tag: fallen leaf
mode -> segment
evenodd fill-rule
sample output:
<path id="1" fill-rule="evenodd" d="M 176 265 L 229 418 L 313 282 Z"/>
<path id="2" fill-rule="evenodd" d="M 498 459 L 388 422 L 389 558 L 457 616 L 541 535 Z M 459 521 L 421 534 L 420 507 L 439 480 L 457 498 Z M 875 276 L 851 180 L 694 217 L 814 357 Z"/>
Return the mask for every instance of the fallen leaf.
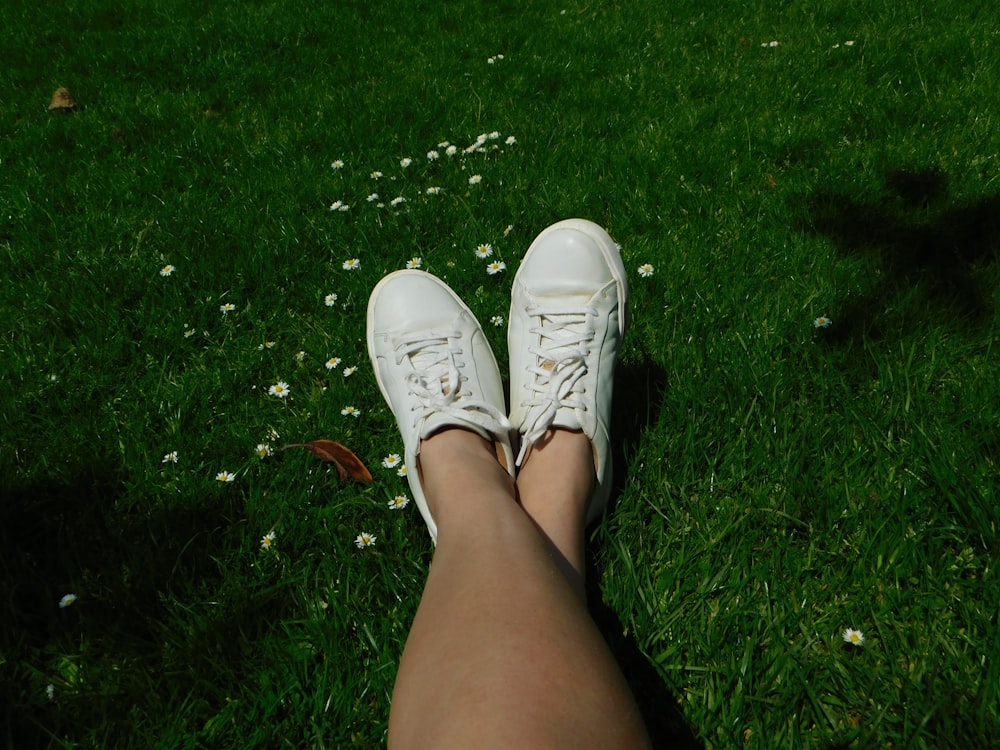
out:
<path id="1" fill-rule="evenodd" d="M 75 99 L 65 87 L 60 87 L 53 93 L 48 110 L 73 110 L 79 105 Z"/>
<path id="2" fill-rule="evenodd" d="M 367 483 L 372 483 L 372 476 L 361 460 L 345 446 L 335 441 L 326 439 L 318 439 L 310 442 L 283 446 L 282 451 L 291 448 L 306 448 L 322 460 L 334 464 L 337 469 L 340 481 L 349 477 Z"/>

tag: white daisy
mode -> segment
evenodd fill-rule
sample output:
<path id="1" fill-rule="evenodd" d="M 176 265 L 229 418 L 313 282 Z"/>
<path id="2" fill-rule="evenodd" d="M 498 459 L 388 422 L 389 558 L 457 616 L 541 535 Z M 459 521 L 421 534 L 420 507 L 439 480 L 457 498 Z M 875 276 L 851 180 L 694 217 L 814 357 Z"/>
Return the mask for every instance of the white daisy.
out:
<path id="1" fill-rule="evenodd" d="M 372 546 L 375 544 L 377 537 L 367 532 L 362 532 L 355 538 L 355 545 L 360 549 Z"/>
<path id="2" fill-rule="evenodd" d="M 235 474 L 225 470 L 216 474 L 215 479 L 218 481 L 225 483 L 230 483 L 234 481 L 236 477 Z"/>
<path id="3" fill-rule="evenodd" d="M 382 462 L 382 466 L 386 468 L 394 468 L 401 463 L 402 459 L 399 454 L 392 453 L 383 458 Z"/>
<path id="4" fill-rule="evenodd" d="M 833 322 L 832 320 L 825 316 L 820 316 L 813 321 L 814 327 L 819 328 L 827 328 L 831 326 Z"/>
<path id="5" fill-rule="evenodd" d="M 161 462 L 164 463 L 172 463 L 176 464 L 178 461 L 178 453 L 175 449 L 175 451 L 171 451 L 165 454 Z"/>
<path id="6" fill-rule="evenodd" d="M 400 166 L 404 169 L 408 167 L 412 164 L 412 159 L 408 157 L 405 157 L 400 160 Z"/>
<path id="7" fill-rule="evenodd" d="M 360 417 L 360 411 L 353 406 L 345 406 L 341 411 L 341 415 L 348 416 L 352 416 L 356 418 Z"/>
<path id="8" fill-rule="evenodd" d="M 389 509 L 393 510 L 397 510 L 405 508 L 409 504 L 410 500 L 406 495 L 398 495 L 388 502 Z"/>
<path id="9" fill-rule="evenodd" d="M 654 268 L 650 263 L 646 263 L 639 266 L 637 270 L 640 276 L 644 278 L 648 278 L 654 274 Z"/>
<path id="10" fill-rule="evenodd" d="M 848 628 L 844 630 L 842 636 L 844 641 L 856 647 L 861 647 L 864 643 L 864 634 L 859 630 Z"/>
<path id="11" fill-rule="evenodd" d="M 357 257 L 352 259 L 345 260 L 342 265 L 343 270 L 357 270 L 360 266 L 360 261 Z"/>
<path id="12" fill-rule="evenodd" d="M 268 394 L 274 396 L 281 398 L 286 398 L 289 394 L 290 389 L 287 383 L 280 381 L 269 387 Z"/>
<path id="13" fill-rule="evenodd" d="M 474 185 L 479 184 L 482 180 L 482 176 L 479 174 L 474 174 L 468 178 L 468 185 Z"/>
<path id="14" fill-rule="evenodd" d="M 504 261 L 496 260 L 487 265 L 487 273 L 490 275 L 495 275 L 503 271 L 507 267 Z"/>
<path id="15" fill-rule="evenodd" d="M 407 261 L 406 266 L 407 269 L 417 269 L 421 268 L 422 264 L 422 259 L 419 257 L 414 257 Z"/>
<path id="16" fill-rule="evenodd" d="M 492 245 L 489 243 L 485 243 L 478 245 L 475 251 L 476 256 L 481 259 L 484 259 L 492 255 L 493 251 Z"/>
<path id="17" fill-rule="evenodd" d="M 74 594 L 67 594 L 60 598 L 59 605 L 60 608 L 65 608 L 70 606 L 79 598 Z"/>
<path id="18" fill-rule="evenodd" d="M 260 543 L 260 550 L 270 550 L 274 544 L 276 537 L 276 533 L 272 530 L 263 536 Z"/>
<path id="19" fill-rule="evenodd" d="M 357 366 L 350 366 L 345 368 L 342 372 L 344 378 L 348 378 L 356 372 L 358 368 Z"/>
<path id="20" fill-rule="evenodd" d="M 160 271 L 160 275 L 165 277 L 172 275 L 175 269 L 175 266 L 171 264 L 166 264 Z"/>
<path id="21" fill-rule="evenodd" d="M 261 443 L 256 446 L 255 451 L 259 458 L 264 459 L 272 455 L 273 455 L 273 450 L 271 445 L 267 443 Z"/>
<path id="22" fill-rule="evenodd" d="M 341 362 L 341 358 L 337 357 L 332 357 L 326 361 L 325 365 L 326 369 L 331 370 L 335 369 Z"/>

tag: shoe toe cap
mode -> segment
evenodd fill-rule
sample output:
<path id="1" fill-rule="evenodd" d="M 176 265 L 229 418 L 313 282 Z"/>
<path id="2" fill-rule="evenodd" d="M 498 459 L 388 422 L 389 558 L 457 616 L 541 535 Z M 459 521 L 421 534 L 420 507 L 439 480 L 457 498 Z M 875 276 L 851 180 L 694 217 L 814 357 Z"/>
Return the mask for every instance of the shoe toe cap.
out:
<path id="1" fill-rule="evenodd" d="M 465 308 L 447 287 L 430 274 L 415 270 L 395 273 L 383 279 L 372 300 L 370 312 L 371 323 L 377 332 L 400 333 L 409 330 L 434 330 L 448 327 Z"/>

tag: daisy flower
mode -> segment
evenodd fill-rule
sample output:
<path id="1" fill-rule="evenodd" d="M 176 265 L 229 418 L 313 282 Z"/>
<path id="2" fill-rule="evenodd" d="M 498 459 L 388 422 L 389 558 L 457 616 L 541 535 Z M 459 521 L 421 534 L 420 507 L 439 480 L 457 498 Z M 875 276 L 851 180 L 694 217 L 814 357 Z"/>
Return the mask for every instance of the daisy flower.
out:
<path id="1" fill-rule="evenodd" d="M 361 549 L 372 546 L 375 544 L 377 537 L 367 532 L 362 532 L 355 538 L 355 546 Z"/>
<path id="2" fill-rule="evenodd" d="M 478 258 L 483 259 L 488 257 L 492 255 L 493 251 L 492 245 L 489 243 L 484 243 L 477 246 L 475 253 Z"/>
<path id="3" fill-rule="evenodd" d="M 256 446 L 255 451 L 260 459 L 265 459 L 273 454 L 273 450 L 270 444 L 266 443 L 261 443 Z"/>
<path id="4" fill-rule="evenodd" d="M 176 464 L 178 461 L 178 453 L 176 450 L 167 453 L 163 456 L 162 463 L 172 463 Z"/>
<path id="5" fill-rule="evenodd" d="M 400 160 L 399 164 L 404 169 L 408 167 L 412 164 L 412 159 L 408 157 L 405 157 Z"/>
<path id="6" fill-rule="evenodd" d="M 66 594 L 60 599 L 59 604 L 59 608 L 65 608 L 70 606 L 76 601 L 78 597 L 74 594 Z"/>
<path id="7" fill-rule="evenodd" d="M 430 186 L 425 191 L 427 195 L 437 195 L 442 192 L 442 188 L 438 186 Z"/>
<path id="8" fill-rule="evenodd" d="M 367 196 L 366 200 L 370 203 L 379 200 L 379 194 L 377 193 L 372 193 Z"/>
<path id="9" fill-rule="evenodd" d="M 329 307 L 334 307 L 338 299 L 338 295 L 334 293 L 330 293 L 325 296 L 324 301 L 325 305 Z"/>
<path id="10" fill-rule="evenodd" d="M 439 160 L 439 152 L 436 150 L 432 150 L 426 153 L 427 159 L 431 161 Z"/>
<path id="11" fill-rule="evenodd" d="M 507 137 L 505 141 L 506 145 L 512 145 L 516 143 L 516 138 L 512 135 Z"/>
<path id="12" fill-rule="evenodd" d="M 861 647 L 864 643 L 864 634 L 859 630 L 848 628 L 842 633 L 843 640 L 847 643 L 856 647 Z"/>
<path id="13" fill-rule="evenodd" d="M 499 139 L 500 135 L 499 131 L 492 131 L 486 136 L 490 140 L 494 140 Z"/>
<path id="14" fill-rule="evenodd" d="M 654 268 L 650 263 L 646 263 L 639 266 L 637 270 L 640 276 L 644 278 L 648 278 L 654 274 Z"/>
<path id="15" fill-rule="evenodd" d="M 357 270 L 360 266 L 360 261 L 357 257 L 352 259 L 345 260 L 342 265 L 343 270 Z"/>
<path id="16" fill-rule="evenodd" d="M 268 439 L 274 441 L 279 440 L 280 436 L 274 428 L 270 428 L 268 434 Z"/>
<path id="17" fill-rule="evenodd" d="M 344 378 L 348 378 L 356 372 L 358 368 L 357 366 L 350 366 L 345 368 L 342 372 Z"/>
<path id="18" fill-rule="evenodd" d="M 331 211 L 339 211 L 345 209 L 345 204 L 341 200 L 337 200 L 331 203 L 329 207 Z"/>
<path id="19" fill-rule="evenodd" d="M 390 206 L 395 207 L 405 202 L 407 200 L 402 196 L 398 196 L 390 200 Z"/>
<path id="20" fill-rule="evenodd" d="M 46 694 L 49 701 L 54 701 L 55 697 L 55 686 L 51 683 L 46 686 Z"/>
<path id="21" fill-rule="evenodd" d="M 405 508 L 411 500 L 405 495 L 398 495 L 388 502 L 389 509 L 393 510 L 397 510 Z"/>
<path id="22" fill-rule="evenodd" d="M 260 550 L 270 550 L 274 544 L 276 537 L 276 533 L 272 530 L 262 537 L 260 544 Z"/>
<path id="23" fill-rule="evenodd" d="M 493 325 L 497 327 L 500 327 L 504 325 L 504 320 L 503 316 L 493 315 L 490 320 Z"/>
<path id="24" fill-rule="evenodd" d="M 225 315 L 232 311 L 236 309 L 235 304 L 231 303 L 225 303 L 219 306 L 220 312 Z"/>
<path id="25" fill-rule="evenodd" d="M 185 330 L 184 335 L 185 338 L 189 338 L 195 335 L 196 331 L 196 330 L 192 328 L 190 329 Z"/>
<path id="26" fill-rule="evenodd" d="M 408 472 L 407 473 L 407 468 L 405 464 L 404 465 L 400 467 L 397 471 L 397 476 L 402 477 L 406 477 Z"/>
<path id="27" fill-rule="evenodd" d="M 453 156 L 457 153 L 458 149 L 455 145 L 448 145 L 446 149 L 446 153 L 449 157 Z"/>
<path id="28" fill-rule="evenodd" d="M 341 414 L 345 416 L 352 416 L 356 418 L 360 417 L 360 411 L 353 406 L 346 406 L 341 410 Z"/>
<path id="29" fill-rule="evenodd" d="M 813 321 L 814 327 L 819 328 L 827 328 L 832 324 L 832 320 L 825 316 L 820 316 Z"/>
<path id="30" fill-rule="evenodd" d="M 331 164 L 331 168 L 336 169 L 342 169 L 344 166 L 344 162 L 339 159 L 335 159 Z"/>
<path id="31" fill-rule="evenodd" d="M 386 468 L 393 468 L 400 464 L 402 459 L 399 454 L 392 453 L 383 458 L 382 462 L 382 466 Z"/>
<path id="32" fill-rule="evenodd" d="M 487 265 L 487 273 L 490 275 L 495 275 L 499 273 L 505 269 L 507 265 L 502 261 L 496 260 Z"/>
<path id="33" fill-rule="evenodd" d="M 330 357 L 325 364 L 326 369 L 331 370 L 335 369 L 341 362 L 341 358 L 337 357 Z"/>
<path id="34" fill-rule="evenodd" d="M 468 185 L 474 185 L 479 184 L 482 180 L 482 176 L 479 174 L 475 174 L 470 176 L 468 180 Z"/>
<path id="35" fill-rule="evenodd" d="M 274 396 L 281 398 L 286 398 L 289 394 L 290 387 L 284 381 L 280 381 L 269 387 L 268 394 Z"/>
<path id="36" fill-rule="evenodd" d="M 276 343 L 275 341 L 266 341 L 257 347 L 260 352 L 266 349 L 270 349 L 274 347 Z"/>
<path id="37" fill-rule="evenodd" d="M 451 145 L 449 141 L 445 140 L 438 143 L 437 146 L 439 148 L 447 148 Z"/>
<path id="38" fill-rule="evenodd" d="M 295 354 L 295 360 L 299 362 L 303 362 L 306 357 L 306 352 L 303 350 L 301 350 Z"/>
<path id="39" fill-rule="evenodd" d="M 510 223 L 503 231 L 503 236 L 506 237 L 513 231 L 514 226 Z"/>
<path id="40" fill-rule="evenodd" d="M 171 264 L 167 264 L 159 271 L 160 275 L 165 277 L 170 275 L 175 271 L 175 266 Z"/>
<path id="41" fill-rule="evenodd" d="M 375 180 L 376 180 L 382 177 L 383 173 L 380 171 L 376 171 L 371 172 L 370 177 Z"/>
<path id="42" fill-rule="evenodd" d="M 418 269 L 422 267 L 422 258 L 418 257 L 414 257 L 408 260 L 405 267 L 408 269 Z"/>
<path id="43" fill-rule="evenodd" d="M 215 477 L 216 480 L 225 483 L 230 483 L 234 481 L 237 475 L 225 470 L 218 473 Z"/>

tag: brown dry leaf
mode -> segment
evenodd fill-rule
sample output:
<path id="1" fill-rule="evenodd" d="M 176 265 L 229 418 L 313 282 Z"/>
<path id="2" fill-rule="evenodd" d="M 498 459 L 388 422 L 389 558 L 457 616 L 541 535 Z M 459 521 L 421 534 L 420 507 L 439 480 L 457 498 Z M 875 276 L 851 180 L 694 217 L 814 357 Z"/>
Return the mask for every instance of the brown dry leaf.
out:
<path id="1" fill-rule="evenodd" d="M 361 460 L 345 446 L 335 441 L 326 439 L 318 439 L 307 443 L 284 445 L 281 450 L 286 450 L 290 448 L 306 448 L 324 461 L 333 463 L 337 469 L 340 481 L 349 477 L 367 483 L 372 483 L 372 476 Z"/>
<path id="2" fill-rule="evenodd" d="M 48 110 L 71 110 L 76 108 L 78 104 L 66 87 L 60 87 L 53 93 Z"/>

